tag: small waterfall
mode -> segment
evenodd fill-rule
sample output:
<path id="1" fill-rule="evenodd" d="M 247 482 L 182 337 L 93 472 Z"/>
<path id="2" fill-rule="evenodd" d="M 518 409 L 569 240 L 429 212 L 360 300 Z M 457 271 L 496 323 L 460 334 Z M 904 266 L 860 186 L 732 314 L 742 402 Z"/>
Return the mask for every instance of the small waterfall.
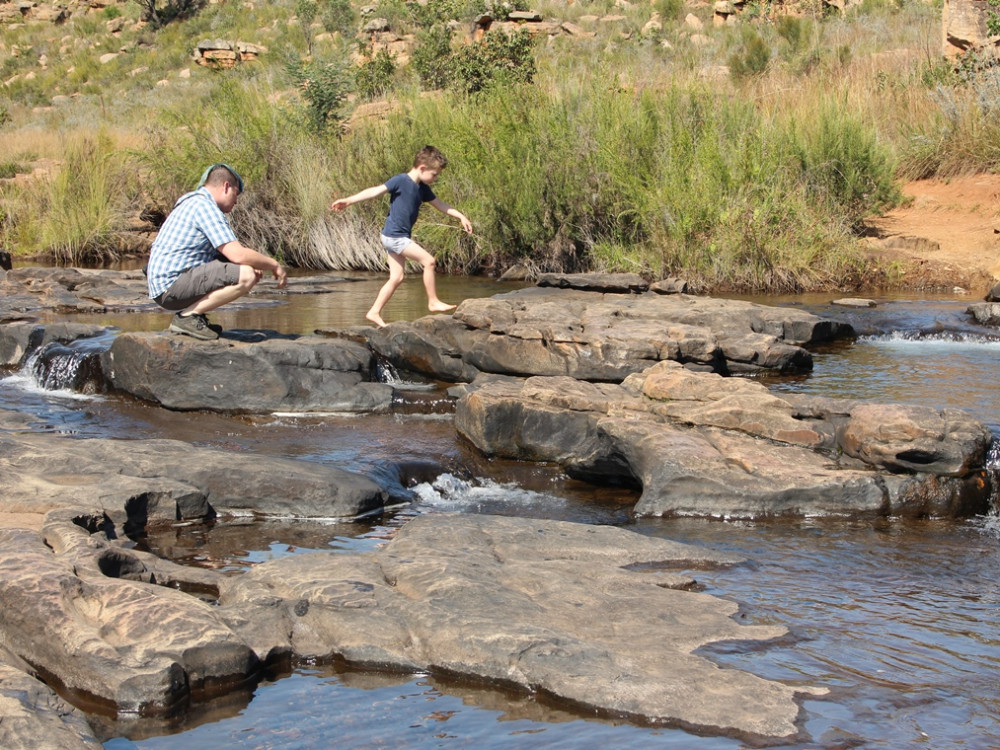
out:
<path id="1" fill-rule="evenodd" d="M 396 367 L 383 355 L 377 352 L 373 352 L 375 364 L 375 370 L 374 375 L 377 382 L 393 385 L 401 383 L 402 380 Z"/>
<path id="2" fill-rule="evenodd" d="M 906 348 L 911 346 L 923 348 L 929 352 L 968 349 L 981 349 L 994 351 L 1000 347 L 1000 339 L 997 335 L 978 332 L 897 330 L 892 332 L 860 336 L 857 342 L 884 346 Z"/>
<path id="3" fill-rule="evenodd" d="M 526 489 L 512 483 L 502 483 L 483 478 L 462 478 L 450 473 L 443 473 L 430 482 L 420 483 L 412 488 L 420 504 L 427 508 L 450 512 L 454 511 L 522 515 L 532 516 L 543 512 L 551 514 L 566 505 L 566 500 L 558 496 Z"/>
<path id="4" fill-rule="evenodd" d="M 69 343 L 51 342 L 38 349 L 29 356 L 24 363 L 23 370 L 34 380 L 38 387 L 47 390 L 66 390 L 89 394 L 102 393 L 106 392 L 107 386 L 100 361 L 100 355 L 107 347 L 108 343 L 105 337 L 78 339 Z"/>
<path id="5" fill-rule="evenodd" d="M 994 434 L 994 438 L 988 450 L 985 464 L 985 469 L 992 483 L 992 487 L 989 499 L 992 517 L 1000 517 L 1000 439 Z"/>

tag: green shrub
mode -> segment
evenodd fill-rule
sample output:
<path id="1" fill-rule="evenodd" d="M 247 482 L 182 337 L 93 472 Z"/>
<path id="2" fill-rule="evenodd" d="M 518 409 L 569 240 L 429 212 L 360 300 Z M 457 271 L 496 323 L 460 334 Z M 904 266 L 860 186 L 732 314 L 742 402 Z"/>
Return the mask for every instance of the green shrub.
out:
<path id="1" fill-rule="evenodd" d="M 358 69 L 355 75 L 357 92 L 364 98 L 370 100 L 383 97 L 392 89 L 396 67 L 395 59 L 389 51 L 383 48 L 372 57 L 367 58 Z"/>
<path id="2" fill-rule="evenodd" d="M 898 202 L 900 193 L 894 182 L 895 164 L 885 148 L 880 145 L 876 131 L 863 123 L 851 113 L 843 101 L 828 99 L 821 104 L 819 111 L 807 127 L 793 129 L 790 140 L 798 155 L 802 172 L 810 193 L 829 211 L 838 211 L 853 228 L 860 229 L 864 218 Z"/>
<path id="3" fill-rule="evenodd" d="M 461 47 L 453 56 L 449 67 L 450 77 L 449 85 L 468 93 L 478 92 L 496 85 L 506 85 L 532 82 L 536 71 L 532 50 L 532 39 L 527 31 L 519 30 L 509 34 L 503 31 L 494 31 L 487 34 L 481 42 Z"/>
<path id="4" fill-rule="evenodd" d="M 154 28 L 160 28 L 172 22 L 187 19 L 197 14 L 206 4 L 207 0 L 166 0 L 158 7 L 157 0 L 131 0 L 139 6 L 142 20 L 146 21 Z"/>
<path id="5" fill-rule="evenodd" d="M 451 31 L 445 24 L 438 24 L 418 33 L 416 46 L 412 54 L 411 63 L 423 88 L 431 90 L 443 89 L 448 85 L 451 79 Z"/>
<path id="6" fill-rule="evenodd" d="M 770 49 L 759 33 L 751 27 L 745 27 L 742 36 L 742 47 L 737 51 L 733 52 L 728 61 L 731 75 L 737 79 L 762 75 L 767 69 L 771 55 Z"/>
<path id="7" fill-rule="evenodd" d="M 653 4 L 654 10 L 660 14 L 661 19 L 665 22 L 680 19 L 685 8 L 683 0 L 656 0 Z"/>
<path id="8" fill-rule="evenodd" d="M 350 0 L 325 0 L 320 9 L 320 22 L 325 31 L 329 33 L 339 33 L 346 37 L 352 35 L 356 27 L 357 17 Z"/>
<path id="9" fill-rule="evenodd" d="M 775 28 L 779 36 L 785 39 L 793 53 L 798 53 L 803 51 L 811 41 L 812 23 L 809 19 L 788 15 L 779 15 L 775 22 Z"/>
<path id="10" fill-rule="evenodd" d="M 25 213 L 16 209 L 4 222 L 3 240 L 18 254 L 43 252 L 51 255 L 57 262 L 69 264 L 112 260 L 118 257 L 127 214 L 137 192 L 134 166 L 129 156 L 118 150 L 107 135 L 101 134 L 67 143 L 63 166 L 49 181 L 33 180 L 20 187 L 13 188 L 2 198 L 29 210 Z"/>

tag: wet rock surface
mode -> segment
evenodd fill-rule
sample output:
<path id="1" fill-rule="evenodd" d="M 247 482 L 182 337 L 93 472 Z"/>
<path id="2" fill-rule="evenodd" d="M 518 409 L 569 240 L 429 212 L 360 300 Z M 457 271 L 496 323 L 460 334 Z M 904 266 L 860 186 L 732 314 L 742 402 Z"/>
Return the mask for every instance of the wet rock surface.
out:
<path id="1" fill-rule="evenodd" d="M 741 626 L 732 617 L 738 605 L 694 590 L 690 572 L 701 567 L 739 564 L 733 556 L 611 528 L 553 521 L 449 514 L 422 517 L 407 523 L 390 543 L 368 553 L 316 552 L 261 563 L 243 575 L 230 578 L 211 571 L 190 571 L 127 548 L 103 514 L 65 510 L 51 513 L 41 534 L 12 528 L 0 532 L 0 624 L 8 651 L 69 690 L 105 703 L 110 711 L 131 710 L 158 716 L 176 705 L 254 680 L 266 662 L 281 658 L 333 660 L 392 671 L 431 671 L 539 691 L 599 713 L 652 720 L 681 721 L 694 727 L 749 736 L 782 737 L 796 732 L 797 693 L 823 693 L 812 686 L 791 687 L 735 670 L 723 670 L 693 652 L 702 645 L 722 640 L 770 640 L 786 634 L 784 626 Z M 182 590 L 186 587 L 217 592 L 216 607 Z"/>
<path id="2" fill-rule="evenodd" d="M 237 577 L 183 566 L 138 550 L 127 537 L 152 523 L 234 514 L 322 519 L 359 517 L 408 499 L 363 477 L 319 464 L 193 446 L 170 440 L 83 440 L 31 433 L 31 416 L 0 410 L 0 498 L 6 516 L 44 518 L 30 529 L 8 525 L 0 534 L 0 635 L 15 680 L 31 685 L 0 705 L 0 745 L 18 747 L 29 730 L 62 746 L 92 747 L 94 739 L 37 676 L 76 702 L 159 716 L 203 698 L 247 689 L 270 663 L 300 660 L 334 661 L 391 671 L 428 671 L 538 692 L 593 713 L 667 723 L 756 740 L 796 734 L 797 693 L 822 693 L 720 668 L 694 651 L 716 641 L 768 641 L 786 634 L 784 626 L 741 626 L 733 617 L 738 605 L 698 592 L 693 570 L 740 563 L 729 555 L 600 526 L 485 516 L 427 515 L 408 522 L 391 542 L 371 552 L 312 552 L 260 563 Z M 688 296 L 681 280 L 647 287 L 628 277 L 553 277 L 537 288 L 462 303 L 453 315 L 303 337 L 237 330 L 210 344 L 163 333 L 119 334 L 94 326 L 37 323 L 41 311 L 151 310 L 141 274 L 19 268 L 0 277 L 0 365 L 18 367 L 46 348 L 102 341 L 88 387 L 133 395 L 166 408 L 237 412 L 386 410 L 393 388 L 372 381 L 375 355 L 405 370 L 452 382 L 458 431 L 485 455 L 558 463 L 576 478 L 640 487 L 639 515 L 750 516 L 827 514 L 961 516 L 984 511 L 994 488 L 984 466 L 990 430 L 964 413 L 775 394 L 757 382 L 722 375 L 806 370 L 811 366 L 810 347 L 854 334 L 849 326 L 796 310 Z M 324 293 L 334 278 L 296 281 L 287 293 Z M 34 723 L 24 724 L 25 706 L 35 706 Z"/>
<path id="3" fill-rule="evenodd" d="M 366 347 L 352 341 L 319 337 L 288 337 L 266 332 L 255 335 L 226 332 L 223 337 L 210 343 L 164 333 L 128 333 L 117 336 L 102 359 L 102 367 L 110 387 L 176 410 L 205 409 L 238 413 L 267 413 L 275 411 L 322 411 L 383 412 L 392 404 L 393 388 L 373 381 L 374 357 Z"/>
<path id="4" fill-rule="evenodd" d="M 84 714 L 61 698 L 49 687 L 20 668 L 4 664 L 0 658 L 0 745 L 7 750 L 34 750 L 38 748 L 61 748 L 65 750 L 98 750 L 102 746 L 93 733 Z"/>

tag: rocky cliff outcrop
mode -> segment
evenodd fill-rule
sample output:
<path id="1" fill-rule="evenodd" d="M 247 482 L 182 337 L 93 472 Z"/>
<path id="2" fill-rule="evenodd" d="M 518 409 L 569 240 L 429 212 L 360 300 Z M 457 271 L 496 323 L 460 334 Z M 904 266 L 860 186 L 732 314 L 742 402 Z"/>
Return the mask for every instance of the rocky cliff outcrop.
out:
<path id="1" fill-rule="evenodd" d="M 979 0 L 944 0 L 942 23 L 942 50 L 945 57 L 954 57 L 966 53 L 974 53 L 981 57 L 996 59 L 1000 53 L 1000 34 L 990 32 L 991 22 L 1000 23 L 1000 15 L 992 3 Z"/>

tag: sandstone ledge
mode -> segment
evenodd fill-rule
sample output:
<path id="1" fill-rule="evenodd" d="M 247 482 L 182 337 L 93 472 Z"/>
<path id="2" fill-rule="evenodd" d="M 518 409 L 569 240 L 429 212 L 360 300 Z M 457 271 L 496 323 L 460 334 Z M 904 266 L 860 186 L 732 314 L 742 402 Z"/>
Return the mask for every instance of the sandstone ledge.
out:
<path id="1" fill-rule="evenodd" d="M 778 625 L 740 625 L 733 619 L 737 604 L 695 591 L 690 570 L 739 564 L 733 556 L 618 529 L 554 521 L 448 514 L 420 517 L 406 524 L 388 544 L 368 553 L 314 552 L 266 562 L 235 578 L 178 566 L 128 548 L 103 514 L 69 510 L 50 513 L 41 534 L 17 529 L 0 530 L 0 631 L 11 654 L 76 694 L 107 704 L 110 709 L 158 716 L 183 703 L 229 690 L 256 679 L 263 664 L 277 659 L 332 660 L 397 672 L 430 671 L 544 693 L 598 714 L 655 722 L 680 722 L 705 732 L 781 738 L 797 732 L 797 694 L 826 692 L 819 687 L 785 685 L 734 669 L 723 670 L 695 653 L 700 646 L 717 641 L 767 641 L 787 633 Z M 182 591 L 191 586 L 217 593 L 217 607 Z"/>
<path id="2" fill-rule="evenodd" d="M 83 506 L 98 509 L 121 525 L 140 530 L 147 522 L 204 519 L 233 514 L 323 518 L 352 518 L 379 512 L 392 502 L 389 493 L 367 478 L 338 468 L 302 461 L 196 447 L 176 440 L 145 440 L 75 439 L 43 434 L 0 434 L 0 496 L 4 512 L 43 513 L 62 508 Z"/>
<path id="3" fill-rule="evenodd" d="M 636 514 L 741 517 L 808 515 L 965 516 L 988 511 L 994 479 L 984 466 L 992 435 L 986 426 L 961 411 L 863 403 L 802 396 L 779 397 L 757 382 L 693 372 L 674 362 L 662 362 L 618 384 L 586 383 L 569 378 L 489 379 L 466 389 L 456 408 L 456 429 L 483 453 L 512 459 L 556 462 L 575 477 L 594 482 L 635 485 L 643 490 Z"/>
<path id="4" fill-rule="evenodd" d="M 369 334 L 369 346 L 399 368 L 454 382 L 469 381 L 481 373 L 522 376 L 539 375 L 566 375 L 580 380 L 618 382 L 658 361 L 678 361 L 690 368 L 727 374 L 807 371 L 813 366 L 809 347 L 855 334 L 849 325 L 792 309 L 770 307 L 747 302 L 651 292 L 632 294 L 617 294 L 571 289 L 535 287 L 486 299 L 469 299 L 460 304 L 452 316 L 428 316 L 412 322 L 394 322 Z"/>

